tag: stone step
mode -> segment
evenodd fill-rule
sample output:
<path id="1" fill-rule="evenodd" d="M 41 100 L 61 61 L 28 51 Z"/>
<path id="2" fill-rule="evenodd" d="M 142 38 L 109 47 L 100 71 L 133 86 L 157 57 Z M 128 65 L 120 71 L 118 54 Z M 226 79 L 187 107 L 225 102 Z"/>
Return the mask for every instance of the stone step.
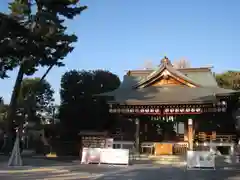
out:
<path id="1" fill-rule="evenodd" d="M 166 155 L 162 156 L 149 156 L 150 159 L 157 160 L 161 160 L 176 161 L 186 159 L 184 156 L 177 156 L 169 155 Z"/>
<path id="2" fill-rule="evenodd" d="M 167 156 L 161 155 L 163 156 L 137 156 L 133 159 L 132 160 L 136 162 L 141 163 L 141 162 L 143 163 L 160 164 L 178 164 L 185 163 L 186 161 L 186 157 L 182 156 L 166 155 Z"/>
<path id="3" fill-rule="evenodd" d="M 166 165 L 186 165 L 186 161 L 172 161 L 156 160 L 134 160 L 130 161 L 131 163 L 132 164 L 151 164 Z"/>
<path id="4" fill-rule="evenodd" d="M 173 161 L 174 162 L 164 161 L 153 161 L 152 164 L 166 165 L 186 165 L 186 162 L 184 161 L 175 162 Z"/>

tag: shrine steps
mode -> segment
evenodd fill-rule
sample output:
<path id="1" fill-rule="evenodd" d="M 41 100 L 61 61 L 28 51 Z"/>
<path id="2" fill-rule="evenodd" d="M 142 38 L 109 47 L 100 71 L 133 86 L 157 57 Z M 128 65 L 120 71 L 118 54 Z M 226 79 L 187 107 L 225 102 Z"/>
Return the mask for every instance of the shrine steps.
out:
<path id="1" fill-rule="evenodd" d="M 153 156 L 145 155 L 141 155 L 132 160 L 133 164 L 135 163 L 140 164 L 144 163 L 148 164 L 152 164 L 169 165 L 185 165 L 186 163 L 186 158 L 185 156 L 171 155 L 167 155 Z"/>

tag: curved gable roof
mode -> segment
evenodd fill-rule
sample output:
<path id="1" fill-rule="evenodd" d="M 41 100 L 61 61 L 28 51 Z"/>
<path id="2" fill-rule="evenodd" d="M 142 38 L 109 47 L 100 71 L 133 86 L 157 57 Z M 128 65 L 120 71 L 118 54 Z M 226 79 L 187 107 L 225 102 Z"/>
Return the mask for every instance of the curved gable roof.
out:
<path id="1" fill-rule="evenodd" d="M 174 68 L 167 57 L 164 57 L 164 59 L 162 59 L 161 64 L 158 69 L 154 71 L 144 78 L 134 85 L 134 88 L 138 88 L 144 86 L 144 87 L 158 79 L 162 74 L 164 71 L 165 70 L 169 71 L 171 74 L 178 78 L 182 79 L 187 82 L 196 87 L 200 87 L 202 86 L 198 83 L 194 81 L 181 72 Z"/>

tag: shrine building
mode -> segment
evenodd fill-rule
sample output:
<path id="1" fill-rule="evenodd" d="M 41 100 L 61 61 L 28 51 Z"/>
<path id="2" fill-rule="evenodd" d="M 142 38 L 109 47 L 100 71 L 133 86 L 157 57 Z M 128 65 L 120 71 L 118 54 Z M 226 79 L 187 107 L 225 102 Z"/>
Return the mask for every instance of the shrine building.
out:
<path id="1" fill-rule="evenodd" d="M 150 143 L 163 143 L 159 146 L 163 147 L 163 144 L 170 144 L 170 148 L 162 148 L 164 152 L 155 152 L 155 154 L 169 154 L 178 153 L 175 147 L 184 144 L 185 149 L 193 149 L 201 144 L 212 143 L 220 144 L 229 143 L 233 143 L 236 139 L 235 121 L 233 116 L 233 112 L 236 108 L 236 103 L 240 94 L 233 90 L 220 88 L 217 83 L 214 74 L 209 67 L 191 68 L 176 69 L 166 56 L 161 61 L 160 65 L 154 70 L 150 69 L 138 70 L 129 70 L 125 76 L 122 83 L 119 88 L 111 92 L 101 94 L 101 96 L 108 96 L 109 112 L 115 114 L 121 122 L 125 120 L 133 125 L 126 125 L 122 134 L 130 134 L 130 138 L 136 146 L 137 151 L 142 152 L 145 147 L 152 147 Z M 173 133 L 171 129 L 175 129 Z M 178 131 L 182 128 L 182 132 Z"/>

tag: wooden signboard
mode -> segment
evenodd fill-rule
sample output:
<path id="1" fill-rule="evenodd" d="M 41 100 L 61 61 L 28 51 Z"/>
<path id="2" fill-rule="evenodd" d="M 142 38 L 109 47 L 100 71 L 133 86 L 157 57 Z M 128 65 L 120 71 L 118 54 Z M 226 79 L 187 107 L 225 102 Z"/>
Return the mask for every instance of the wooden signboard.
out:
<path id="1" fill-rule="evenodd" d="M 82 145 L 83 149 L 84 147 L 99 148 L 104 148 L 105 146 L 105 137 L 89 136 L 83 136 L 82 139 Z"/>

